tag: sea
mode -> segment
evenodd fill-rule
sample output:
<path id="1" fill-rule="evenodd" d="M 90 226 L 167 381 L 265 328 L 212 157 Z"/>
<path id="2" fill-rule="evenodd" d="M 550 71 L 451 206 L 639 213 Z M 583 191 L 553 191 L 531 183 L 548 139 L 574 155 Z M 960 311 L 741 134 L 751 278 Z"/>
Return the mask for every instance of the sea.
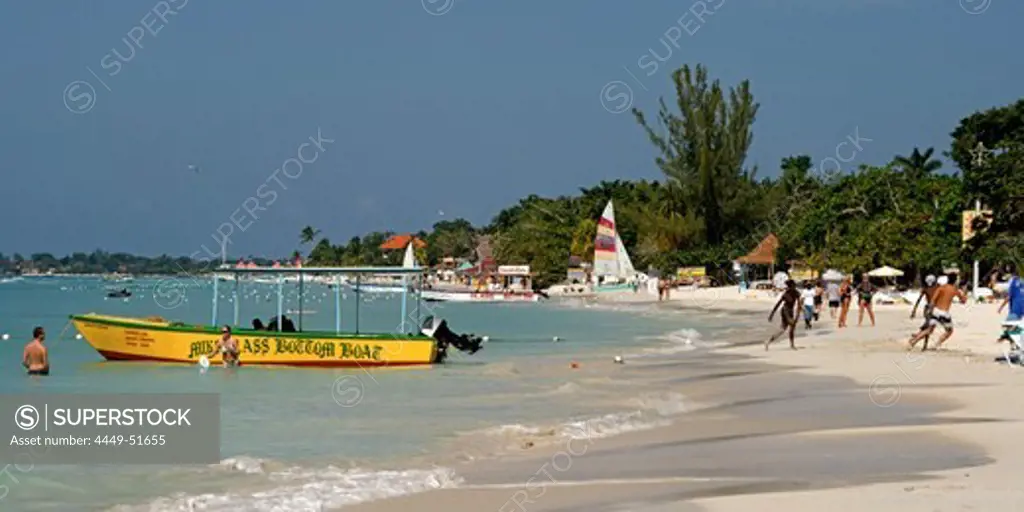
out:
<path id="1" fill-rule="evenodd" d="M 677 396 L 648 394 L 621 400 L 622 395 L 590 392 L 622 384 L 586 378 L 579 365 L 612 364 L 616 354 L 626 359 L 677 356 L 705 347 L 743 327 L 734 316 L 704 312 L 702 308 L 665 308 L 647 303 L 596 304 L 580 300 L 555 300 L 526 304 L 407 303 L 406 330 L 431 315 L 446 319 L 452 331 L 487 336 L 483 349 L 475 355 L 454 354 L 444 366 L 396 370 L 262 368 L 202 369 L 195 366 L 104 361 L 74 330 L 68 315 L 92 312 L 128 316 L 156 316 L 191 323 L 213 322 L 213 282 L 189 278 L 138 279 L 123 284 L 82 277 L 29 277 L 0 279 L 0 386 L 4 393 L 218 393 L 221 405 L 221 442 L 219 464 L 184 466 L 41 466 L 19 461 L 0 461 L 0 509 L 15 511 L 317 511 L 460 484 L 459 462 L 498 457 L 521 447 L 524 438 L 543 432 L 554 438 L 577 435 L 581 427 L 600 437 L 662 425 L 685 410 Z M 218 284 L 217 323 L 237 323 L 248 326 L 253 318 L 269 319 L 277 312 L 277 286 L 257 283 Z M 360 331 L 394 332 L 402 327 L 401 296 L 342 290 L 342 329 L 353 330 L 358 312 Z M 300 297 L 297 285 L 286 285 L 284 310 L 303 310 L 303 329 L 335 329 L 335 294 L 325 286 L 306 284 Z M 20 364 L 21 352 L 36 325 L 47 329 L 52 372 L 48 377 L 27 377 Z M 108 298 L 107 292 L 125 287 L 133 293 L 129 298 Z"/>

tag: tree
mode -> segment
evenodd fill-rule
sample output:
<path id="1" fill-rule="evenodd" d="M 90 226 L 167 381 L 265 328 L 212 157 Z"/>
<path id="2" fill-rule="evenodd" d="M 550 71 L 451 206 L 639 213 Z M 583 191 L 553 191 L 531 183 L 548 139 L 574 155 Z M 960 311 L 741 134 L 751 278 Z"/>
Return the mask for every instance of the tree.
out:
<path id="1" fill-rule="evenodd" d="M 721 244 L 729 225 L 743 217 L 744 194 L 749 191 L 755 171 L 744 171 L 743 166 L 753 137 L 751 129 L 760 105 L 754 102 L 748 81 L 741 82 L 738 87 L 724 91 L 718 80 L 708 83 L 708 71 L 698 64 L 693 71 L 687 65 L 673 73 L 672 78 L 675 89 L 677 113 L 671 112 L 662 98 L 658 115 L 661 130 L 655 130 L 640 110 L 632 109 L 636 119 L 660 153 L 655 162 L 664 174 L 670 186 L 681 194 L 686 204 L 694 206 L 696 215 L 703 221 L 705 240 L 710 244 Z"/>
<path id="2" fill-rule="evenodd" d="M 312 227 L 307 225 L 300 233 L 300 244 L 305 245 L 313 243 L 320 233 L 320 231 Z"/>
<path id="3" fill-rule="evenodd" d="M 425 254 L 426 260 L 431 264 L 435 264 L 445 257 L 464 258 L 471 258 L 475 246 L 476 230 L 468 220 L 460 218 L 451 221 L 446 220 L 435 223 L 431 232 L 422 237 L 427 243 Z"/>
<path id="4" fill-rule="evenodd" d="M 932 173 L 941 168 L 943 164 L 940 160 L 931 158 L 935 149 L 930 147 L 922 153 L 916 146 L 910 156 L 897 155 L 892 163 L 904 172 L 910 174 L 913 178 L 918 179 Z"/>
<path id="5" fill-rule="evenodd" d="M 980 201 L 984 207 L 993 211 L 992 223 L 985 230 L 983 225 L 975 225 L 977 235 L 967 244 L 967 255 L 994 263 L 1021 262 L 1024 258 L 1024 98 L 1012 104 L 975 113 L 963 119 L 951 134 L 953 139 L 949 155 L 963 173 L 961 207 L 973 209 L 975 201 Z"/>

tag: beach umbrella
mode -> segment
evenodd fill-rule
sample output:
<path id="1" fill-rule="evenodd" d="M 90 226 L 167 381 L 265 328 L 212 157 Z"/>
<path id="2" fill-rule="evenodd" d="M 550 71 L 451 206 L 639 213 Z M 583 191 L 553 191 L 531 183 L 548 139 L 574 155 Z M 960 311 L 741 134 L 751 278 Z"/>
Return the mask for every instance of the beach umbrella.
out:
<path id="1" fill-rule="evenodd" d="M 889 266 L 883 266 L 868 272 L 868 275 L 872 277 L 899 277 L 904 275 L 904 272 Z"/>
<path id="2" fill-rule="evenodd" d="M 822 278 L 826 281 L 841 281 L 844 277 L 842 273 L 834 269 L 830 269 L 822 274 Z"/>

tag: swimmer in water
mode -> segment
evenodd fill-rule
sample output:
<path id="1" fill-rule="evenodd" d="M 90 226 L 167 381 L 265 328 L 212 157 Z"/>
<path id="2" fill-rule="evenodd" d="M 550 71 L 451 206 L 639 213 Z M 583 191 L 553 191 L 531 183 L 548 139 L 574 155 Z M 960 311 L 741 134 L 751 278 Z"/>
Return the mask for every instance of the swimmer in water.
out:
<path id="1" fill-rule="evenodd" d="M 222 355 L 223 366 L 226 367 L 238 366 L 239 362 L 239 353 L 237 341 L 231 336 L 231 328 L 226 325 L 221 329 L 222 336 L 218 341 L 214 351 L 207 357 L 212 357 L 218 353 Z"/>
<path id="2" fill-rule="evenodd" d="M 48 350 L 44 344 L 45 336 L 45 330 L 41 327 L 35 327 L 33 331 L 33 340 L 26 345 L 23 354 L 23 359 L 22 363 L 29 375 L 49 375 Z"/>

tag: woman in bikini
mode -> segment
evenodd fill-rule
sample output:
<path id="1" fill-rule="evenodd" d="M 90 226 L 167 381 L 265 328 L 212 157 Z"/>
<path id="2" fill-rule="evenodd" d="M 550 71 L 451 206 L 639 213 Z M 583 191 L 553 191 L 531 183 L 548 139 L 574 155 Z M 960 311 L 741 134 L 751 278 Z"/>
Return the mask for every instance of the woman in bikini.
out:
<path id="1" fill-rule="evenodd" d="M 837 327 L 840 328 L 847 327 L 846 320 L 849 310 L 852 298 L 852 285 L 850 276 L 844 277 L 839 289 L 840 303 L 840 313 Z"/>
<path id="2" fill-rule="evenodd" d="M 875 317 L 873 311 L 872 300 L 876 289 L 869 279 L 868 274 L 864 273 L 862 276 L 862 280 L 857 289 L 859 301 L 859 310 L 858 327 L 862 324 L 865 311 L 867 311 L 871 321 L 871 325 L 875 327 Z"/>

